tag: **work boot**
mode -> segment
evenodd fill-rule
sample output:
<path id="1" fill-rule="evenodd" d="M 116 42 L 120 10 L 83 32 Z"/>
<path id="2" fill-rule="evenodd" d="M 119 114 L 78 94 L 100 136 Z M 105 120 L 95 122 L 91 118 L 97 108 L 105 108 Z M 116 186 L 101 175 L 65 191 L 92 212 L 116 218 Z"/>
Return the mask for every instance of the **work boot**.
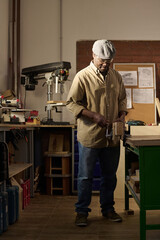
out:
<path id="1" fill-rule="evenodd" d="M 78 226 L 87 226 L 87 215 L 81 213 L 77 213 L 76 220 L 75 219 L 75 224 Z"/>
<path id="2" fill-rule="evenodd" d="M 122 222 L 122 217 L 113 210 L 114 211 L 111 211 L 107 213 L 103 214 L 103 216 L 107 218 L 109 220 L 115 222 Z"/>

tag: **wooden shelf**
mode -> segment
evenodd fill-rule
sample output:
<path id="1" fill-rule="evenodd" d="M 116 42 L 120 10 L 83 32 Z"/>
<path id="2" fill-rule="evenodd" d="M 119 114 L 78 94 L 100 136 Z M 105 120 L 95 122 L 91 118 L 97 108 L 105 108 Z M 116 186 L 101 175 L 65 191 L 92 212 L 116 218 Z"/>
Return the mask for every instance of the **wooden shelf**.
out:
<path id="1" fill-rule="evenodd" d="M 62 170 L 62 167 L 54 167 L 50 169 L 52 170 L 50 171 L 55 170 Z"/>
<path id="2" fill-rule="evenodd" d="M 43 128 L 75 128 L 75 125 L 73 124 L 67 124 L 69 125 L 61 124 L 62 125 L 58 124 L 56 126 L 56 122 L 55 124 L 47 125 L 43 124 L 45 125 L 41 125 L 38 127 Z"/>
<path id="3" fill-rule="evenodd" d="M 10 165 L 9 166 L 9 176 L 10 178 L 27 169 L 32 166 L 32 163 L 15 163 Z"/>
<path id="4" fill-rule="evenodd" d="M 62 190 L 63 192 L 63 188 L 59 188 L 53 187 L 52 190 Z"/>
<path id="5" fill-rule="evenodd" d="M 44 176 L 52 178 L 66 178 L 71 177 L 71 174 L 44 174 Z"/>
<path id="6" fill-rule="evenodd" d="M 68 152 L 69 151 L 65 151 L 63 152 L 46 152 L 45 151 L 44 156 L 51 157 L 71 157 L 72 153 Z"/>

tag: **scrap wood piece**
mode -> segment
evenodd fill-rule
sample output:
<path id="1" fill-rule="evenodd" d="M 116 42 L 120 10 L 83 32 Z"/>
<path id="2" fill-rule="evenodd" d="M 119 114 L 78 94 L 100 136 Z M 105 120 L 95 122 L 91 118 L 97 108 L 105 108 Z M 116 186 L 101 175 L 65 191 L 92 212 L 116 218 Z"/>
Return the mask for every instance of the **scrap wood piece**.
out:
<path id="1" fill-rule="evenodd" d="M 139 177 L 137 176 L 132 176 L 131 175 L 130 180 L 135 186 L 139 186 Z"/>
<path id="2" fill-rule="evenodd" d="M 155 98 L 155 101 L 157 109 L 159 116 L 160 118 L 160 102 L 158 98 Z"/>
<path id="3" fill-rule="evenodd" d="M 63 152 L 64 142 L 64 135 L 62 134 L 50 134 L 49 143 L 48 152 Z"/>

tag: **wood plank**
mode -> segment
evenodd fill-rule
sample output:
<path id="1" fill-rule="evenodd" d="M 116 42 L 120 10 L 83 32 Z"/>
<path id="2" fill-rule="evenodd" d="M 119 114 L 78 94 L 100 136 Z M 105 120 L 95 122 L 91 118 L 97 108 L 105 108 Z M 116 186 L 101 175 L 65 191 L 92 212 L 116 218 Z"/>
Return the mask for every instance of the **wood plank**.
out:
<path id="1" fill-rule="evenodd" d="M 160 126 L 130 126 L 130 135 L 133 136 L 142 136 L 146 135 L 155 136 L 155 135 L 160 136 Z"/>
<path id="2" fill-rule="evenodd" d="M 130 180 L 135 186 L 139 186 L 140 180 L 139 182 L 139 177 L 137 176 L 130 176 Z"/>
<path id="3" fill-rule="evenodd" d="M 62 134 L 50 134 L 49 143 L 48 152 L 61 152 L 63 151 L 64 139 L 64 135 Z"/>
<path id="4" fill-rule="evenodd" d="M 44 174 L 45 177 L 54 178 L 66 178 L 71 177 L 71 174 Z"/>
<path id="5" fill-rule="evenodd" d="M 159 116 L 160 118 L 160 102 L 158 98 L 156 98 L 155 101 L 157 109 Z"/>
<path id="6" fill-rule="evenodd" d="M 52 157 L 70 157 L 72 154 L 71 153 L 67 151 L 57 152 L 48 152 L 48 151 L 44 153 L 45 156 Z"/>
<path id="7" fill-rule="evenodd" d="M 36 127 L 44 128 L 74 128 L 77 126 L 73 124 L 67 124 L 69 125 L 65 124 L 67 125 L 60 124 L 62 125 L 58 124 L 56 126 L 56 121 L 55 124 L 51 125 L 41 125 Z M 37 126 L 33 126 L 35 127 Z"/>
<path id="8" fill-rule="evenodd" d="M 160 146 L 160 135 L 158 136 L 133 136 L 129 137 L 126 139 L 126 143 L 131 144 L 129 145 L 140 146 Z"/>

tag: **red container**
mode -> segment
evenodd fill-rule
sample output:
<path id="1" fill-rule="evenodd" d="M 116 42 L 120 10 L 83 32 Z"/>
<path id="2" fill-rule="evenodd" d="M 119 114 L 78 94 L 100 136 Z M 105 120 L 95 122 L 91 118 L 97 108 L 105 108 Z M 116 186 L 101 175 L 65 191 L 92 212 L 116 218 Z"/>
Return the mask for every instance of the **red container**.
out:
<path id="1" fill-rule="evenodd" d="M 23 210 L 28 204 L 29 206 L 30 200 L 30 179 L 26 180 L 22 185 L 21 183 L 21 187 L 23 188 Z"/>

